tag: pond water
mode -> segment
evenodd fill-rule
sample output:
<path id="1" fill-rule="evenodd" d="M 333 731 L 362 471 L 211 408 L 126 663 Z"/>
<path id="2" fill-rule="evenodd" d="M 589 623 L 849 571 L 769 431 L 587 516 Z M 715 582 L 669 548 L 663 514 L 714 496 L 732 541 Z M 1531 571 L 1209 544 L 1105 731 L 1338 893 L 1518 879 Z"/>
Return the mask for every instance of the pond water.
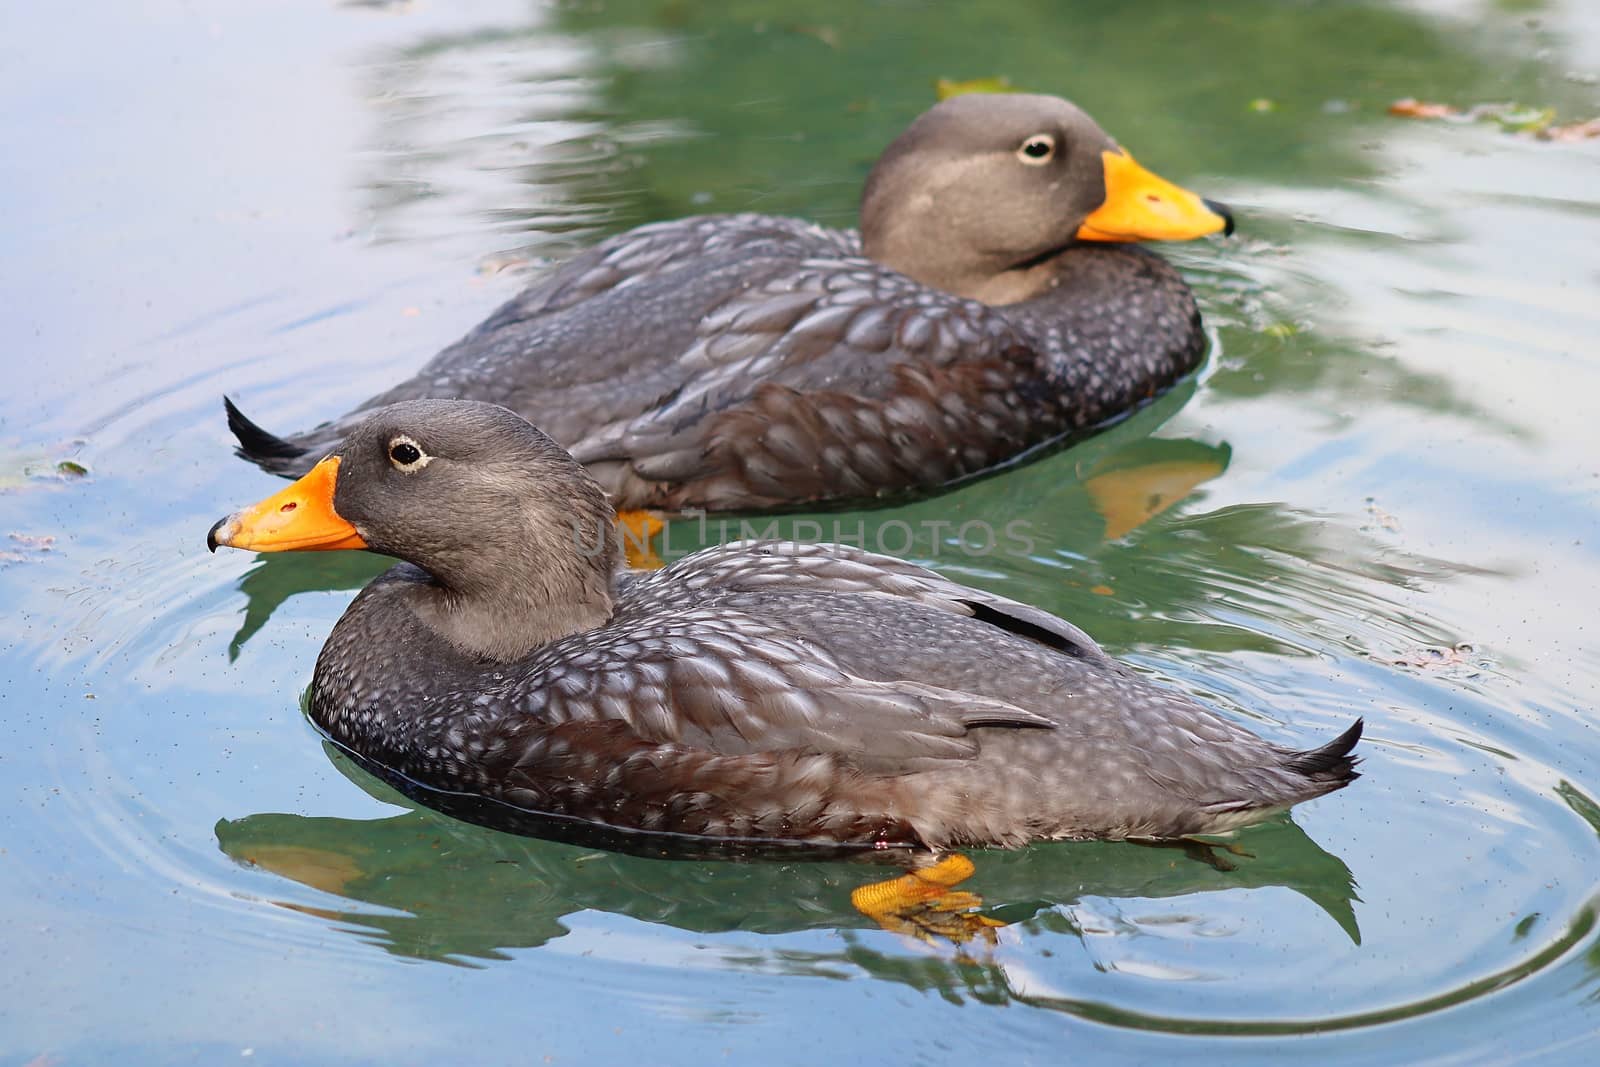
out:
<path id="1" fill-rule="evenodd" d="M 1163 1060 L 1194 1052 L 1233 1064 L 1295 1052 L 1328 1061 L 1589 1060 L 1600 1017 L 1600 622 L 1600 301 L 1600 140 L 1561 144 L 1480 122 L 1420 122 L 1385 114 L 1396 97 L 1555 108 L 1562 122 L 1600 113 L 1600 8 L 1586 0 L 1446 3 L 918 3 L 913 0 L 587 0 L 560 4 L 158 0 L 140 5 L 7 5 L 0 14 L 0 671 L 1 1063 L 614 1063 Z M 1365 715 L 1362 780 L 1243 835 L 1229 871 L 1172 850 L 1078 843 L 975 856 L 986 913 L 1009 923 L 992 950 L 925 946 L 880 930 L 849 907 L 854 865 L 652 861 L 496 834 L 415 809 L 326 750 L 299 710 L 319 644 L 378 558 L 207 556 L 209 523 L 279 484 L 232 456 L 219 400 L 225 390 L 272 429 L 310 426 L 405 376 L 552 262 L 619 228 L 693 212 L 755 209 L 850 224 L 858 187 L 878 149 L 931 100 L 934 79 L 992 77 L 1077 99 L 1148 166 L 1237 208 L 1240 235 L 1167 249 L 1197 290 L 1215 347 L 1198 376 L 1101 436 L 948 495 L 881 512 L 785 518 L 788 532 L 857 530 L 967 581 L 1065 614 L 1118 655 L 1285 743 L 1327 737 Z M 1028 524 L 1031 551 L 978 553 L 954 532 L 970 519 Z M 672 551 L 718 534 L 674 525 Z"/>

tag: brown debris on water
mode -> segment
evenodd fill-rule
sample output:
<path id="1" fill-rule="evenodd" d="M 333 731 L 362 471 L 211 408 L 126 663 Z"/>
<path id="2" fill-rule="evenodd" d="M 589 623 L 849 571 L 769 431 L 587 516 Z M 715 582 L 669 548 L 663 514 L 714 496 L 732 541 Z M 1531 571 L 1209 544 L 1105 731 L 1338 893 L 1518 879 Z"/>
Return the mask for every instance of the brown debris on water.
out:
<path id="1" fill-rule="evenodd" d="M 47 554 L 53 551 L 56 539 L 53 535 L 30 535 L 11 531 L 6 542 L 0 542 L 0 566 L 16 563 L 41 561 Z"/>
<path id="2" fill-rule="evenodd" d="M 1430 120 L 1455 117 L 1462 115 L 1460 110 L 1448 104 L 1425 102 L 1412 98 L 1404 98 L 1391 103 L 1387 110 L 1391 116 Z"/>
<path id="3" fill-rule="evenodd" d="M 1539 132 L 1538 137 L 1543 140 L 1563 142 L 1575 142 L 1600 137 L 1600 117 L 1585 121 L 1549 127 Z"/>
<path id="4" fill-rule="evenodd" d="M 1447 103 L 1422 101 L 1415 98 L 1403 98 L 1388 104 L 1387 113 L 1395 117 L 1423 120 L 1444 120 L 1465 123 L 1483 121 L 1494 122 L 1507 132 L 1554 142 L 1577 142 L 1600 136 L 1600 117 L 1557 125 L 1555 108 L 1531 107 L 1515 103 L 1482 103 L 1463 109 Z"/>
<path id="5" fill-rule="evenodd" d="M 1481 673 L 1483 666 L 1474 658 L 1478 652 L 1472 644 L 1464 642 L 1451 646 L 1419 646 L 1401 651 L 1394 656 L 1373 658 L 1388 665 L 1424 671 L 1459 673 L 1471 677 Z"/>

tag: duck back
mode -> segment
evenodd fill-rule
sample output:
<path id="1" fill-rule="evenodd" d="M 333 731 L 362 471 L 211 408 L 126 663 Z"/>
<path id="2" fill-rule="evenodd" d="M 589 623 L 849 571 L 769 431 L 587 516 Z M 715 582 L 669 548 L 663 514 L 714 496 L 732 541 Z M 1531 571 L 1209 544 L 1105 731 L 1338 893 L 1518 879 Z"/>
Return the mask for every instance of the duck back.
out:
<path id="1" fill-rule="evenodd" d="M 937 488 L 1005 463 L 1031 448 L 1101 425 L 1159 394 L 1199 363 L 1205 344 L 1192 294 L 1164 259 L 1136 247 L 1076 244 L 1052 258 L 1050 283 L 1039 297 L 998 307 L 940 292 L 862 256 L 858 235 L 786 218 L 736 215 L 698 217 L 647 226 L 614 238 L 569 262 L 518 295 L 410 378 L 340 419 L 299 437 L 276 439 L 229 406 L 241 453 L 277 473 L 297 477 L 373 408 L 424 397 L 470 398 L 504 405 L 542 427 L 586 465 L 620 508 L 743 510 L 854 502 Z"/>

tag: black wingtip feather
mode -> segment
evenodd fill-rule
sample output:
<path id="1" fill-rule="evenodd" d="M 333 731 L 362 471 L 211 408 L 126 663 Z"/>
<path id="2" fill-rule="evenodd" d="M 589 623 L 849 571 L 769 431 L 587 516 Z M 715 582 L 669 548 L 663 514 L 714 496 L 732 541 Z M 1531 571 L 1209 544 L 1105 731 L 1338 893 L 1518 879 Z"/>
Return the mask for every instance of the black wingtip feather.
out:
<path id="1" fill-rule="evenodd" d="M 244 415 L 228 397 L 223 396 L 228 426 L 239 442 L 236 453 L 243 458 L 262 464 L 275 460 L 293 459 L 302 456 L 307 450 L 264 430 Z"/>
<path id="2" fill-rule="evenodd" d="M 1317 748 L 1298 753 L 1287 762 L 1290 768 L 1308 777 L 1323 778 L 1330 777 L 1348 781 L 1359 776 L 1353 768 L 1360 760 L 1350 754 L 1361 739 L 1364 731 L 1364 719 L 1358 718 L 1350 728 L 1328 743 Z"/>

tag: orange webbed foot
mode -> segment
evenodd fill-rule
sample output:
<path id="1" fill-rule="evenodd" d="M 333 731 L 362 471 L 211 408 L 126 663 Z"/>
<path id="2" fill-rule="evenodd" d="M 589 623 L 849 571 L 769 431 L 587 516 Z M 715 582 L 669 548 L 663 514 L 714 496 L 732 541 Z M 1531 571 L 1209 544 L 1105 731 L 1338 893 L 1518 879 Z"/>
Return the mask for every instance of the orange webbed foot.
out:
<path id="1" fill-rule="evenodd" d="M 634 569 L 655 570 L 662 568 L 665 564 L 652 545 L 652 538 L 666 527 L 664 521 L 653 512 L 642 510 L 629 510 L 617 512 L 616 524 L 627 566 Z"/>
<path id="2" fill-rule="evenodd" d="M 861 886 L 851 893 L 851 902 L 856 909 L 874 920 L 884 929 L 931 942 L 937 937 L 961 946 L 979 938 L 991 945 L 996 943 L 995 930 L 1007 924 L 979 913 L 983 900 L 974 893 L 952 888 L 974 874 L 975 867 L 971 860 L 960 854 L 949 854 L 931 865 L 894 878 Z"/>

